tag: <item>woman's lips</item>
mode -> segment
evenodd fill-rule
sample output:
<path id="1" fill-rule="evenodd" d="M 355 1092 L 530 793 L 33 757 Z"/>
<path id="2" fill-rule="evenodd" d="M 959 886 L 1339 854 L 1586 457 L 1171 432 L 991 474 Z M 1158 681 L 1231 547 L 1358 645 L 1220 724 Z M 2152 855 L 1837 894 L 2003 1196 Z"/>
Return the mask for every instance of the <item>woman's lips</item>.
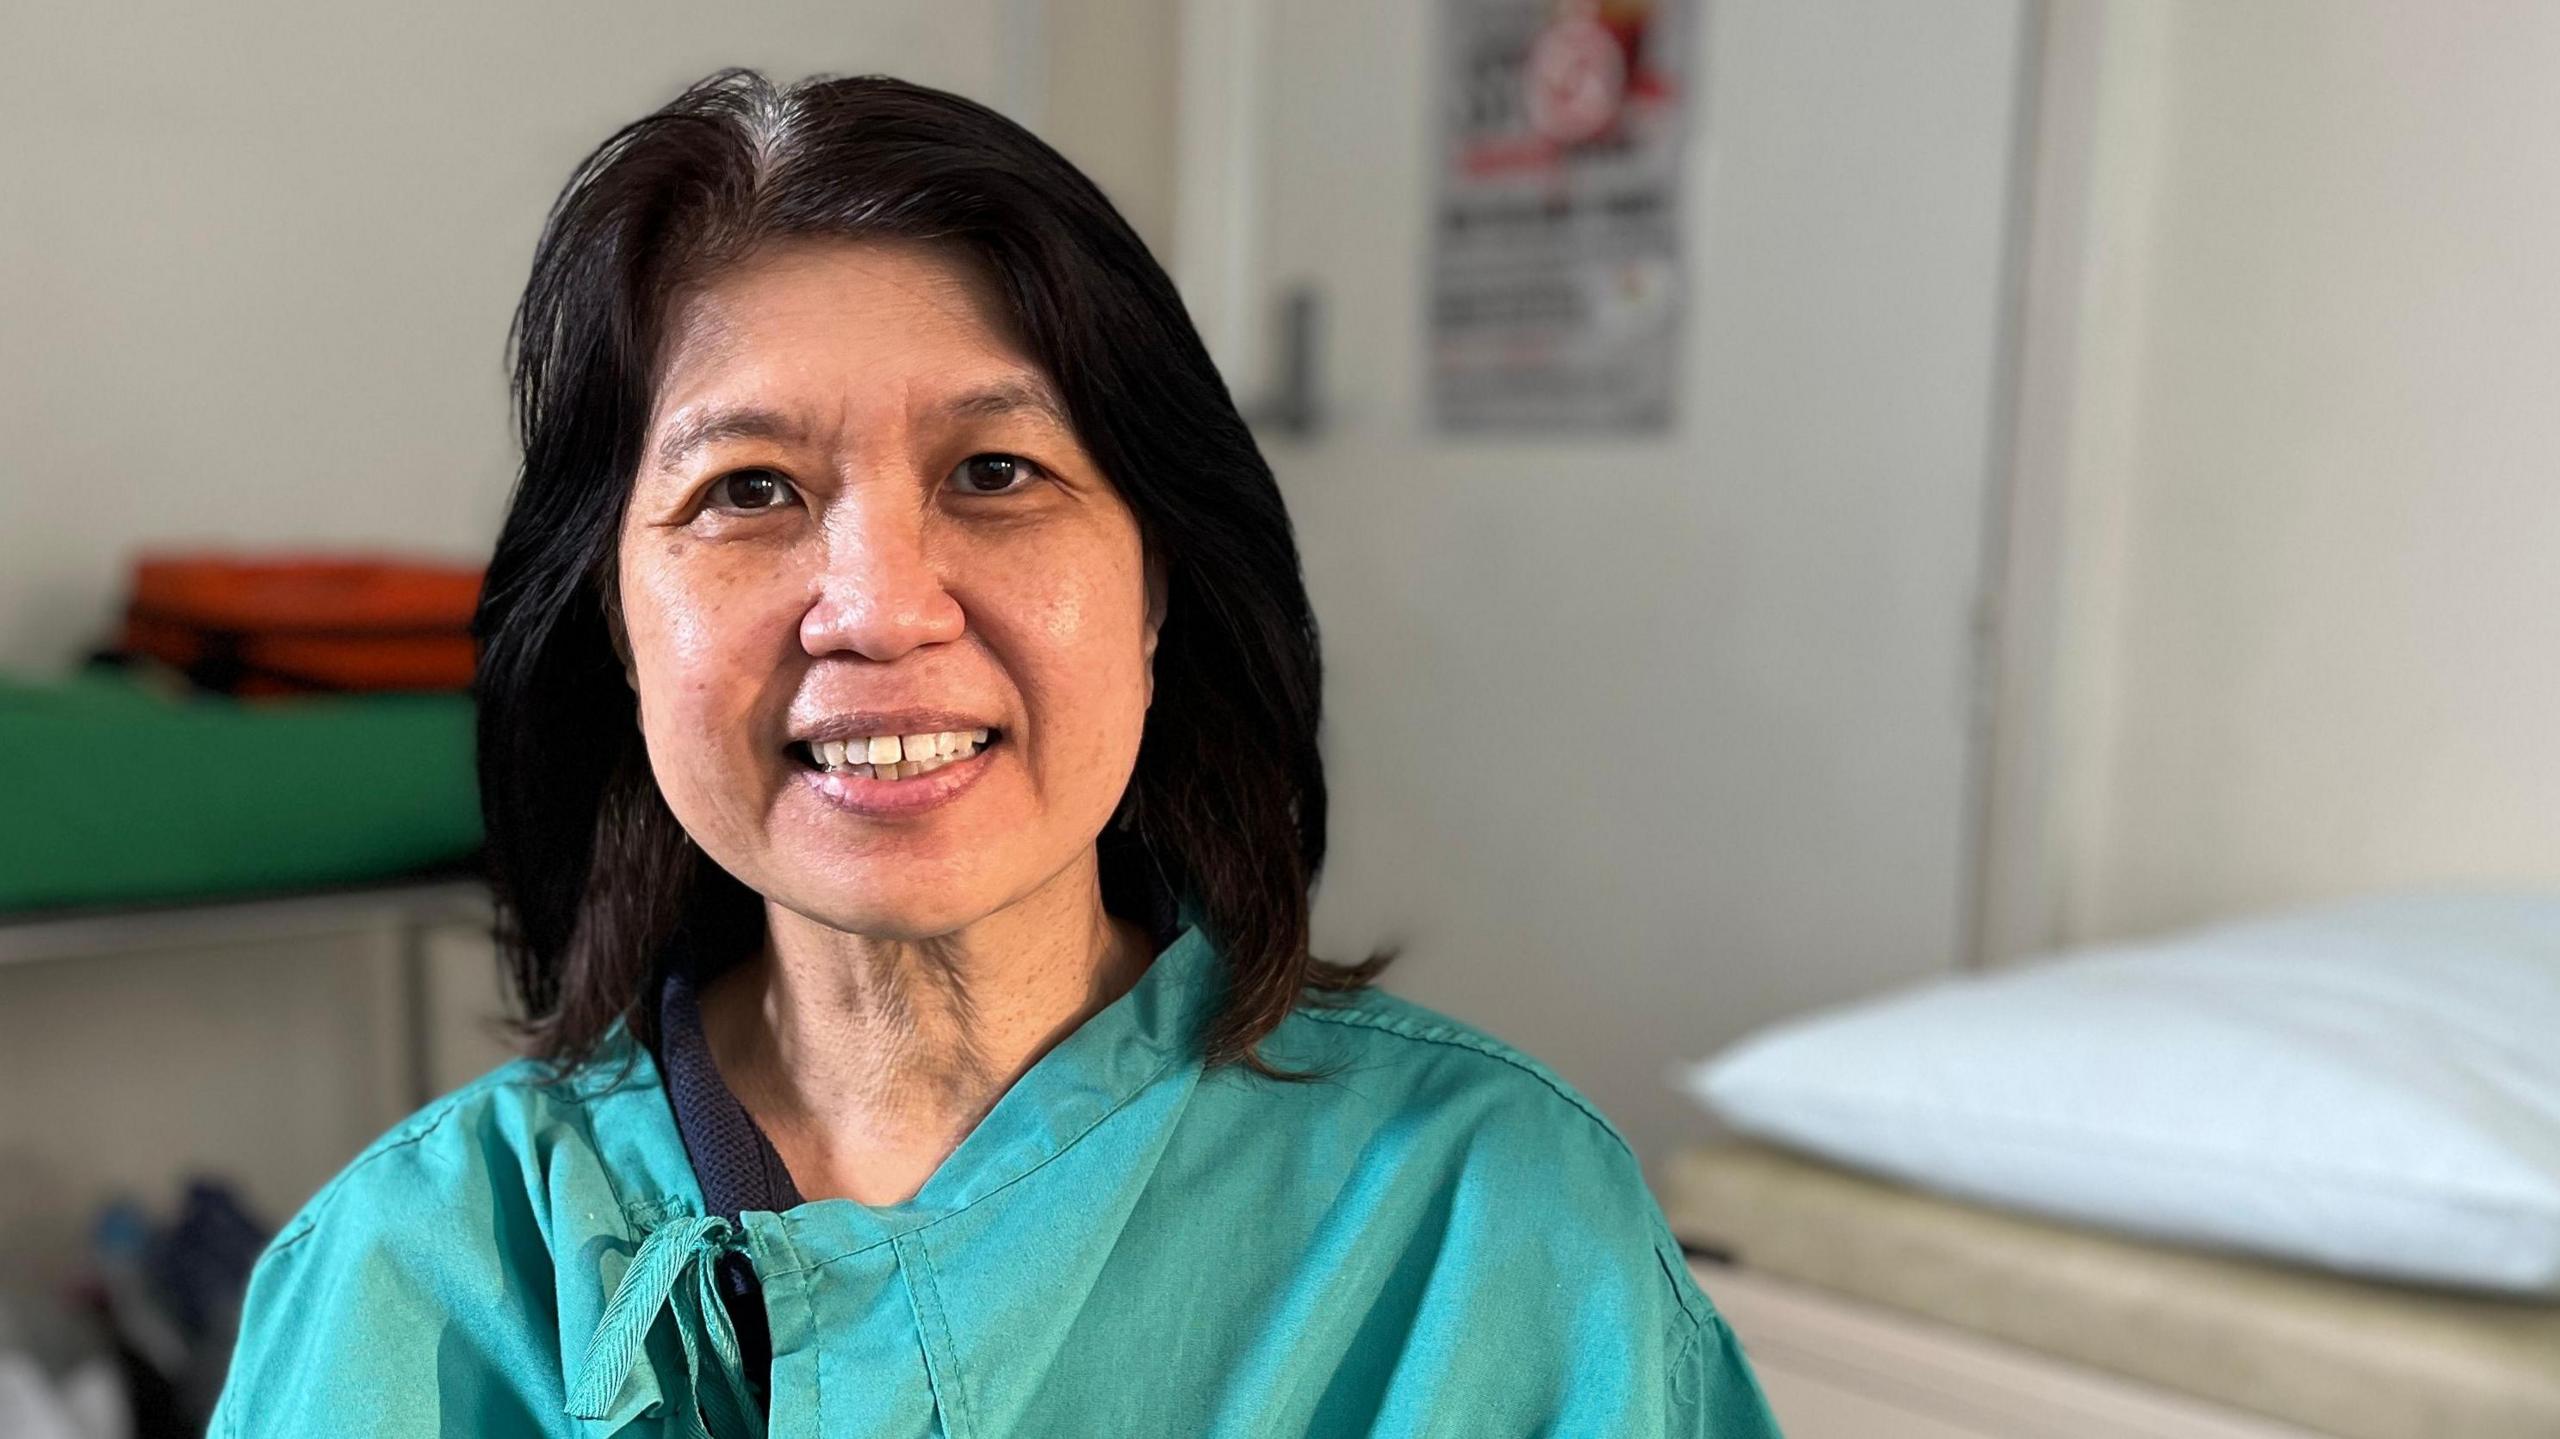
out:
<path id="1" fill-rule="evenodd" d="M 840 809 L 873 818 L 899 818 L 919 814 L 947 804 L 974 785 L 1005 746 L 999 744 L 982 747 L 975 753 L 909 779 L 885 780 L 844 770 L 824 770 L 797 766 L 795 778 L 825 802 Z"/>

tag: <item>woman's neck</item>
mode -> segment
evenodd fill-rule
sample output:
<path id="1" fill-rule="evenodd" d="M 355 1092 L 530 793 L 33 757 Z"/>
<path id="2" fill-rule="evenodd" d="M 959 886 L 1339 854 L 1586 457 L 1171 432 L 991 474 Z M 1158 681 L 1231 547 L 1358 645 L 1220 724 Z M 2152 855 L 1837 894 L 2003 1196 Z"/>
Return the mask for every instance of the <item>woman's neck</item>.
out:
<path id="1" fill-rule="evenodd" d="M 705 1036 L 723 1078 L 771 1140 L 805 1199 L 841 1197 L 879 1205 L 908 1199 L 1026 1070 L 1076 1028 L 1136 984 L 1154 950 L 1139 929 L 1103 910 L 1097 872 L 1089 860 L 1015 904 L 952 934 L 923 940 L 886 940 L 838 931 L 769 904 L 766 944 L 759 955 L 716 979 L 702 996 Z"/>

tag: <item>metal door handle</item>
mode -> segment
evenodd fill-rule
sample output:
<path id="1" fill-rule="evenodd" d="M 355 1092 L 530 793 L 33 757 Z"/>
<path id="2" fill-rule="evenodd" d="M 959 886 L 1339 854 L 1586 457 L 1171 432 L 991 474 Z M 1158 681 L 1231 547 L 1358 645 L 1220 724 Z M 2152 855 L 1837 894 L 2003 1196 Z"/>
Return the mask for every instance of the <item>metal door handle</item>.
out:
<path id="1" fill-rule="evenodd" d="M 1321 431 L 1325 417 L 1319 394 L 1318 368 L 1321 337 L 1321 298 L 1312 284 L 1298 284 L 1286 290 L 1279 301 L 1272 372 L 1277 386 L 1259 400 L 1243 408 L 1248 424 L 1298 439 L 1310 439 Z"/>

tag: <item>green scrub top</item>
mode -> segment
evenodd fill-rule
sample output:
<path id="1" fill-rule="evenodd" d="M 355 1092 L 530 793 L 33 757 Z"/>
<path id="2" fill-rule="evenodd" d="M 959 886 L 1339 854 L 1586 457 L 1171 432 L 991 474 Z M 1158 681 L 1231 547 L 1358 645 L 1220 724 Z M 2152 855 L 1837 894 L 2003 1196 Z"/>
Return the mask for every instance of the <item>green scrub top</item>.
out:
<path id="1" fill-rule="evenodd" d="M 1036 1061 L 909 1201 L 881 1207 L 832 1198 L 728 1219 L 707 1215 L 653 1057 L 623 1032 L 565 1076 L 520 1060 L 431 1105 L 373 1144 L 278 1234 L 253 1274 L 231 1372 L 211 1427 L 213 1436 L 638 1435 L 994 1439 L 998 1436 L 1769 1436 L 1778 1433 L 1738 1344 L 1695 1284 L 1624 1140 L 1593 1107 L 1544 1067 L 1484 1034 L 1382 992 L 1292 1014 L 1261 1048 L 1274 1067 L 1331 1073 L 1314 1083 L 1278 1082 L 1232 1066 L 1203 1072 L 1197 1040 L 1224 971 L 1196 925 L 1156 958 L 1137 985 Z M 771 1340 L 769 1412 L 752 1393 L 712 1271 L 733 1250 L 760 1275 Z"/>

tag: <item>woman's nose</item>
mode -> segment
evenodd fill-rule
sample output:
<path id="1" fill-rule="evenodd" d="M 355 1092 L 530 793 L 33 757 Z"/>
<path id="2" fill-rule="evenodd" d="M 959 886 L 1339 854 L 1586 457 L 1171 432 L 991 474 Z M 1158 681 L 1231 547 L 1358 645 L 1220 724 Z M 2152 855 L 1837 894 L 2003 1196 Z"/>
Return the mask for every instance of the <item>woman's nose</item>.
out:
<path id="1" fill-rule="evenodd" d="M 801 630 L 804 648 L 814 656 L 851 651 L 873 661 L 889 662 L 919 647 L 958 639 L 965 625 L 963 610 L 930 558 L 921 523 L 911 515 L 854 524 L 831 536 L 818 599 L 804 615 Z"/>

